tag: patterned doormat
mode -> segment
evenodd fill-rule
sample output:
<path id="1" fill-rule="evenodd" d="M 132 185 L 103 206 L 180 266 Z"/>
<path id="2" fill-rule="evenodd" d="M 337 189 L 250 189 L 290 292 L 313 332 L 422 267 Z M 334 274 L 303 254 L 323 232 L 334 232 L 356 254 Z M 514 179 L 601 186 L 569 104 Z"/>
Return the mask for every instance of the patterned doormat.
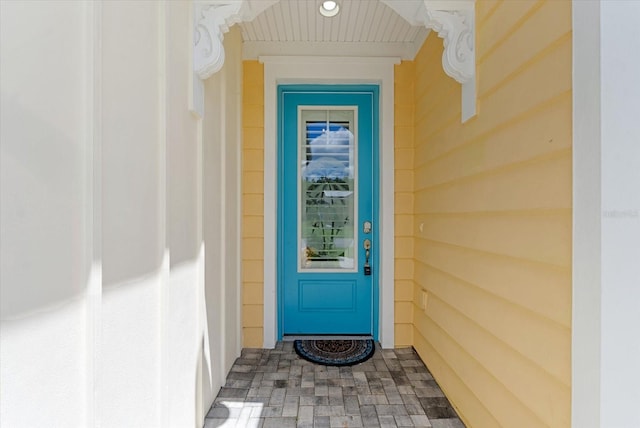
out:
<path id="1" fill-rule="evenodd" d="M 299 356 L 309 361 L 319 364 L 330 366 L 348 366 L 357 364 L 366 361 L 374 354 L 375 348 L 374 340 L 369 339 L 363 340 L 294 340 L 294 349 Z"/>

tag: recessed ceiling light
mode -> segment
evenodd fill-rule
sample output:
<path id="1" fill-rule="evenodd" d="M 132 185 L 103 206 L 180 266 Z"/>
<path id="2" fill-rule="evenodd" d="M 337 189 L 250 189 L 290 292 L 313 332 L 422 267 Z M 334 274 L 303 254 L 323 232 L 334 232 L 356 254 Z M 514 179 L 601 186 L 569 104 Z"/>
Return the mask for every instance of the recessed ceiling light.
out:
<path id="1" fill-rule="evenodd" d="M 337 15 L 339 11 L 339 5 L 336 1 L 330 0 L 325 0 L 327 1 L 323 1 L 321 5 L 319 10 L 321 14 L 322 15 L 326 17 L 332 17 Z"/>

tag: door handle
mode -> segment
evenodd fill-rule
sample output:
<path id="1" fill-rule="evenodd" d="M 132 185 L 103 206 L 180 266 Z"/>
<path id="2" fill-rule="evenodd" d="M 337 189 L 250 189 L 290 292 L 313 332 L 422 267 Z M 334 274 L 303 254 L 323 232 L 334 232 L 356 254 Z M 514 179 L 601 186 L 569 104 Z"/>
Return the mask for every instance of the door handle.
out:
<path id="1" fill-rule="evenodd" d="M 371 247 L 371 243 L 370 239 L 365 239 L 363 242 L 363 246 L 365 250 L 365 255 L 364 274 L 365 276 L 369 276 L 372 274 L 371 267 L 369 263 L 370 251 Z"/>

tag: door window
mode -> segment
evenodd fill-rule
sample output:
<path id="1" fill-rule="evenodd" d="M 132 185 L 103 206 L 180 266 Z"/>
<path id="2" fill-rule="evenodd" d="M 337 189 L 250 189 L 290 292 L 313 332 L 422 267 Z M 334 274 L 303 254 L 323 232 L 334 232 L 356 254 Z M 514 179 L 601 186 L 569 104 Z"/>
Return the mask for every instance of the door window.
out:
<path id="1" fill-rule="evenodd" d="M 298 272 L 329 271 L 355 271 L 357 266 L 357 230 L 354 226 L 357 216 L 357 125 L 356 121 L 357 113 L 355 107 L 327 108 L 307 108 L 300 106 L 299 111 L 298 131 L 299 138 L 298 151 L 299 157 L 298 180 L 299 185 L 298 200 L 298 247 L 301 255 Z"/>

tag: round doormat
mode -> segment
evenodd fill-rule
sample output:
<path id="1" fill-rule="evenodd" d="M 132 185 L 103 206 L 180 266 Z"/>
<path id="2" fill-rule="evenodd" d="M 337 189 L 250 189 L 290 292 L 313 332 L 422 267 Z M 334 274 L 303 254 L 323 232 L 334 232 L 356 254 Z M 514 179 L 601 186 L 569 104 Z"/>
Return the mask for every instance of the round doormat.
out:
<path id="1" fill-rule="evenodd" d="M 366 361 L 374 354 L 375 348 L 374 341 L 370 339 L 364 340 L 294 340 L 294 348 L 297 354 L 306 360 L 323 365 L 334 366 L 347 366 L 357 364 Z"/>

